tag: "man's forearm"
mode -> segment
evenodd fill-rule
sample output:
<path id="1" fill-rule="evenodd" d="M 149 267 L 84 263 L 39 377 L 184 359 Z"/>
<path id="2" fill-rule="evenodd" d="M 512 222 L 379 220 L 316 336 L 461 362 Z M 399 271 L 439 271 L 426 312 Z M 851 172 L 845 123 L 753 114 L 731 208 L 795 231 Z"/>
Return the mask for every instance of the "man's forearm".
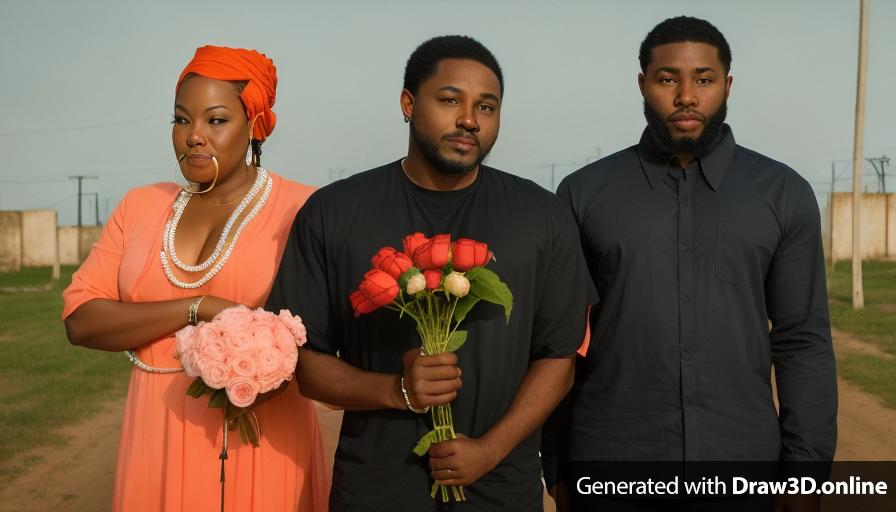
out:
<path id="1" fill-rule="evenodd" d="M 534 432 L 548 417 L 572 386 L 574 373 L 574 355 L 566 358 L 536 360 L 530 366 L 508 411 L 481 439 L 498 463 L 507 457 L 513 449 Z"/>
<path id="2" fill-rule="evenodd" d="M 371 372 L 357 368 L 334 356 L 307 349 L 300 349 L 296 375 L 301 393 L 308 398 L 352 410 L 405 409 L 405 404 L 400 396 L 399 375 Z"/>

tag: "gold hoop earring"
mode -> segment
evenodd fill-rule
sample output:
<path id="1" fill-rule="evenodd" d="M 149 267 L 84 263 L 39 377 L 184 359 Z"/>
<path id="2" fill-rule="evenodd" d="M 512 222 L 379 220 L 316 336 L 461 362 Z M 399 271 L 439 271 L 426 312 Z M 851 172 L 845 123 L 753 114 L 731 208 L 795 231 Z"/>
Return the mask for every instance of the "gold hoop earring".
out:
<path id="1" fill-rule="evenodd" d="M 214 177 L 210 185 L 204 190 L 196 190 L 200 184 L 194 183 L 188 181 L 189 185 L 185 187 L 178 182 L 177 177 L 179 171 L 183 174 L 180 166 L 182 161 L 186 158 L 187 155 L 185 151 L 178 157 L 175 165 L 176 169 L 174 172 L 174 183 L 181 187 L 183 191 L 192 194 L 203 194 L 211 191 L 214 187 L 218 178 L 219 172 L 219 165 L 216 156 L 210 156 L 214 165 L 215 171 Z"/>

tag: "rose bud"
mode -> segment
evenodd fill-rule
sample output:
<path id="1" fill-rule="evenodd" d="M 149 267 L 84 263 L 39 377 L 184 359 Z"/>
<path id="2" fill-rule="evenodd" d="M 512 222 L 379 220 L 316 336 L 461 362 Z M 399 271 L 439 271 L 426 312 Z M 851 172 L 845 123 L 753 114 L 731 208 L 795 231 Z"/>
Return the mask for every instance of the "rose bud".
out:
<path id="1" fill-rule="evenodd" d="M 413 258 L 414 266 L 422 270 L 440 268 L 448 264 L 451 259 L 451 248 L 450 235 L 446 234 L 438 234 L 420 246 L 415 250 Z"/>
<path id="2" fill-rule="evenodd" d="M 489 250 L 487 244 L 470 239 L 462 238 L 456 241 L 452 246 L 453 269 L 462 272 L 474 267 L 484 266 L 493 256 Z"/>
<path id="3" fill-rule="evenodd" d="M 356 290 L 350 294 L 349 298 L 353 308 L 355 317 L 372 312 L 376 309 L 373 303 L 366 298 L 360 291 Z"/>
<path id="4" fill-rule="evenodd" d="M 372 269 L 365 274 L 361 282 L 357 291 L 352 293 L 349 297 L 355 311 L 355 316 L 368 313 L 390 303 L 395 299 L 399 292 L 399 287 L 397 281 L 391 276 L 382 270 L 376 269 Z"/>
<path id="5" fill-rule="evenodd" d="M 414 253 L 418 248 L 429 240 L 426 236 L 419 232 L 409 235 L 403 238 L 403 245 L 405 254 L 410 257 L 413 257 Z"/>
<path id="6" fill-rule="evenodd" d="M 441 282 L 442 275 L 440 271 L 433 269 L 423 270 L 423 275 L 425 279 L 426 285 L 426 290 L 431 291 L 438 289 Z"/>
<path id="7" fill-rule="evenodd" d="M 426 279 L 423 274 L 418 273 L 408 278 L 407 282 L 406 291 L 409 295 L 414 295 L 419 292 L 425 289 L 427 283 Z"/>
<path id="8" fill-rule="evenodd" d="M 413 266 L 411 259 L 406 254 L 402 253 L 391 247 L 384 247 L 372 258 L 371 262 L 374 268 L 384 271 L 397 280 L 401 275 Z"/>
<path id="9" fill-rule="evenodd" d="M 470 281 L 463 275 L 456 272 L 452 272 L 445 277 L 445 282 L 444 287 L 447 292 L 457 297 L 464 297 L 469 293 L 470 287 Z"/>

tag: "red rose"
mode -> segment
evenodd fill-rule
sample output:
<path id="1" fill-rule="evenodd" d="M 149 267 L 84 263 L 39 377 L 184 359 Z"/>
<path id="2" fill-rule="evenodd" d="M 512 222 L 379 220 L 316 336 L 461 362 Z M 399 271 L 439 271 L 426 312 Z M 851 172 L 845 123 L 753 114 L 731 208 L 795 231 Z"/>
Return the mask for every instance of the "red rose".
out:
<path id="1" fill-rule="evenodd" d="M 404 250 L 405 254 L 409 257 L 413 257 L 416 249 L 425 243 L 430 240 L 426 236 L 419 232 L 404 237 L 403 242 Z"/>
<path id="2" fill-rule="evenodd" d="M 452 245 L 453 263 L 454 270 L 462 272 L 470 269 L 474 267 L 484 266 L 493 256 L 489 250 L 487 244 L 470 239 L 464 238 L 460 238 Z"/>
<path id="3" fill-rule="evenodd" d="M 365 274 L 357 290 L 349 296 L 356 317 L 362 314 L 366 314 L 392 302 L 399 293 L 399 287 L 397 281 L 384 271 L 377 269 L 372 269 Z"/>
<path id="4" fill-rule="evenodd" d="M 374 268 L 382 270 L 397 280 L 401 275 L 413 266 L 413 262 L 406 254 L 402 253 L 391 247 L 384 247 L 373 257 L 371 261 Z"/>
<path id="5" fill-rule="evenodd" d="M 418 247 L 413 254 L 413 261 L 415 266 L 421 270 L 436 268 L 440 268 L 448 264 L 451 258 L 451 243 L 449 234 L 440 234 L 433 237 Z"/>
<path id="6" fill-rule="evenodd" d="M 423 275 L 426 281 L 425 287 L 429 292 L 438 288 L 441 282 L 442 277 L 442 273 L 438 270 L 433 269 L 423 270 Z"/>

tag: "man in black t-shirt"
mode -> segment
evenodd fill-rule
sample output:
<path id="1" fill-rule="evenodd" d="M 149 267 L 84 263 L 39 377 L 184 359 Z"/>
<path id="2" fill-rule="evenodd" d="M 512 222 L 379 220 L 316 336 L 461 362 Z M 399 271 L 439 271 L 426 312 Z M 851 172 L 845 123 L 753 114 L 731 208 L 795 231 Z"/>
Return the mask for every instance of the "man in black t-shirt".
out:
<path id="1" fill-rule="evenodd" d="M 333 511 L 542 510 L 539 450 L 540 425 L 572 384 L 573 355 L 583 338 L 592 291 L 572 214 L 557 197 L 527 180 L 480 164 L 497 139 L 503 88 L 502 73 L 492 53 L 468 36 L 437 37 L 421 45 L 408 60 L 400 105 L 410 129 L 408 157 L 324 187 L 311 196 L 297 216 L 267 305 L 272 310 L 284 308 L 302 316 L 308 329 L 308 343 L 300 355 L 297 376 L 305 396 L 346 408 L 336 456 L 330 505 Z M 463 322 L 469 339 L 456 354 L 420 355 L 420 341 L 413 320 L 383 309 L 355 318 L 349 297 L 371 265 L 371 257 L 383 246 L 399 246 L 403 237 L 415 232 L 473 238 L 487 243 L 497 259 L 487 264 L 511 289 L 515 303 L 508 323 L 500 306 L 480 302 Z M 429 430 L 428 417 L 409 410 L 406 398 L 414 409 L 452 402 L 455 430 L 464 437 L 434 445 L 423 459 L 410 452 L 419 438 Z M 433 479 L 446 485 L 465 485 L 467 502 L 442 505 L 429 496 Z M 403 376 L 408 397 L 403 396 L 400 381 Z"/>

